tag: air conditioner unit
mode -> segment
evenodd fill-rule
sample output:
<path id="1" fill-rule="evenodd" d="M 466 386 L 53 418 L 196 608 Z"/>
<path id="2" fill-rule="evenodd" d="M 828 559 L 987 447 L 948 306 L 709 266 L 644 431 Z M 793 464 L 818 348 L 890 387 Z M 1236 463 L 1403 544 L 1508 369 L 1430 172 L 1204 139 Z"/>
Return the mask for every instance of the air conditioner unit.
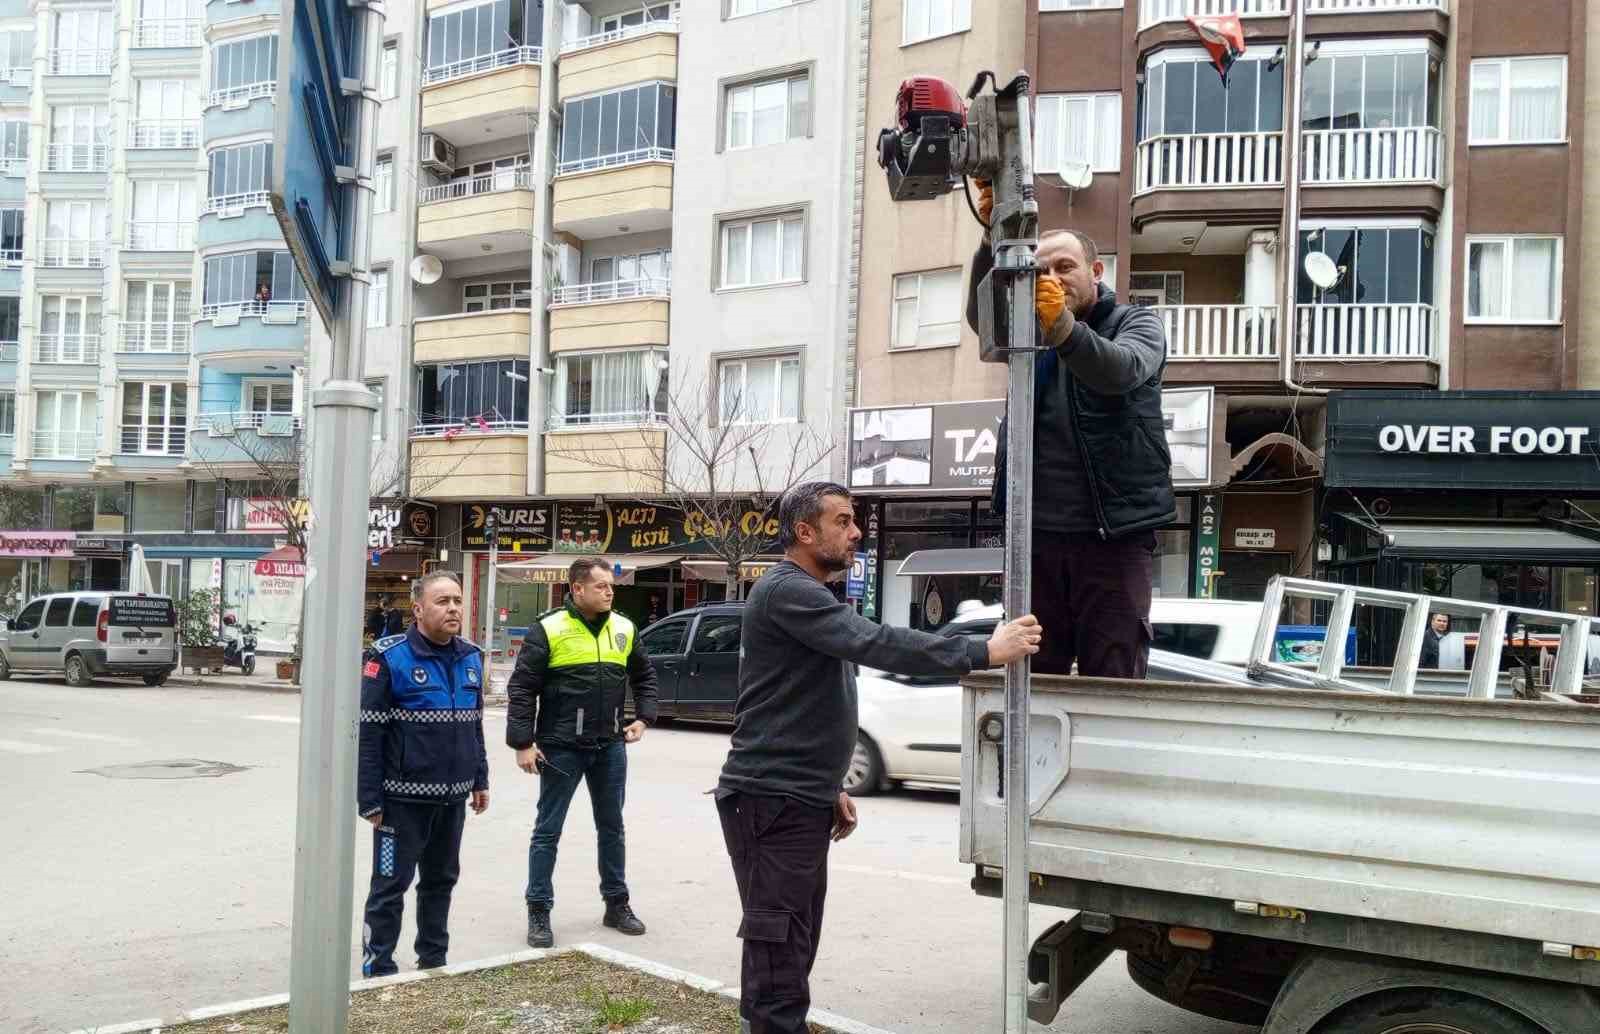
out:
<path id="1" fill-rule="evenodd" d="M 456 169 L 456 147 L 436 134 L 429 133 L 422 135 L 421 145 L 422 165 L 433 172 L 445 175 L 451 175 Z"/>

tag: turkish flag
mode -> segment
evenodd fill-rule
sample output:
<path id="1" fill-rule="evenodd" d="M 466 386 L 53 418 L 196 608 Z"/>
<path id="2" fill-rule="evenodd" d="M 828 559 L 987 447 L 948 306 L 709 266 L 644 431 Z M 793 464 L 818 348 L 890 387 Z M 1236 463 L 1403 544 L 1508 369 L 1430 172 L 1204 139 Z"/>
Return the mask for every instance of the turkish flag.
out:
<path id="1" fill-rule="evenodd" d="M 1186 19 L 1199 36 L 1205 48 L 1209 52 L 1225 87 L 1231 66 L 1246 50 L 1243 27 L 1238 14 L 1190 16 Z"/>

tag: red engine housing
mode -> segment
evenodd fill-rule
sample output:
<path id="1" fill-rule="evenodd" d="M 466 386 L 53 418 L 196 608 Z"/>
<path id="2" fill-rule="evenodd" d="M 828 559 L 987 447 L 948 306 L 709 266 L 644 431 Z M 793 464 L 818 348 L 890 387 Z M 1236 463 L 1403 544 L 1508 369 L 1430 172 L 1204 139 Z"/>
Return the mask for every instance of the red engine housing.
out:
<path id="1" fill-rule="evenodd" d="M 918 130 L 923 115 L 941 115 L 950 117 L 952 128 L 961 128 L 966 126 L 966 103 L 960 91 L 948 81 L 932 76 L 915 76 L 902 81 L 897 94 L 897 116 L 901 130 Z"/>

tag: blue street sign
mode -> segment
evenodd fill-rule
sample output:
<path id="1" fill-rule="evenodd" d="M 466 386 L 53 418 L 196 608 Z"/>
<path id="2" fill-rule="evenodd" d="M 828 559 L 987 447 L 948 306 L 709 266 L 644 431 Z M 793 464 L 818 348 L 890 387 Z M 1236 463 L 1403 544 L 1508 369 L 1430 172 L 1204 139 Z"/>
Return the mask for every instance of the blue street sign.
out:
<path id="1" fill-rule="evenodd" d="M 378 567 L 381 563 L 381 553 L 378 549 L 371 552 L 371 563 L 373 567 Z"/>
<path id="2" fill-rule="evenodd" d="M 359 77 L 350 56 L 359 54 L 353 7 L 341 0 L 286 0 L 280 18 L 277 114 L 270 193 L 272 206 L 309 297 L 331 331 L 338 289 L 337 272 L 349 258 L 348 238 L 350 231 L 345 210 L 353 179 L 354 125 L 342 86 Z"/>
<path id="3" fill-rule="evenodd" d="M 853 557 L 846 581 L 846 597 L 850 599 L 863 599 L 866 593 L 867 554 L 863 552 L 856 552 Z"/>

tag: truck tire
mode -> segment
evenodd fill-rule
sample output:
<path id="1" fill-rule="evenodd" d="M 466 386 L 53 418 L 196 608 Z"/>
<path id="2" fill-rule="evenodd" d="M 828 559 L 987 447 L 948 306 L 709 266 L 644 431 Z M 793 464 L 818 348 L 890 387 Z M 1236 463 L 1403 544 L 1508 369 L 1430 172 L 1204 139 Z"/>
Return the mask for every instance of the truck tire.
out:
<path id="1" fill-rule="evenodd" d="M 1179 1008 L 1214 1019 L 1258 1028 L 1267 1020 L 1276 989 L 1268 983 L 1254 983 L 1242 972 L 1226 968 L 1188 985 L 1181 994 L 1174 995 L 1168 988 L 1167 983 L 1172 963 L 1130 951 L 1126 955 L 1127 970 L 1134 983 L 1151 995 Z"/>
<path id="2" fill-rule="evenodd" d="M 879 792 L 883 784 L 884 767 L 880 752 L 870 738 L 863 733 L 858 732 L 856 745 L 845 777 L 843 790 L 853 797 L 864 797 L 873 795 Z"/>
<path id="3" fill-rule="evenodd" d="M 1368 996 L 1346 1006 L 1314 1028 L 1313 1034 L 1551 1034 L 1546 1029 L 1509 1010 L 1480 998 L 1458 992 L 1434 988 L 1406 988 Z"/>

